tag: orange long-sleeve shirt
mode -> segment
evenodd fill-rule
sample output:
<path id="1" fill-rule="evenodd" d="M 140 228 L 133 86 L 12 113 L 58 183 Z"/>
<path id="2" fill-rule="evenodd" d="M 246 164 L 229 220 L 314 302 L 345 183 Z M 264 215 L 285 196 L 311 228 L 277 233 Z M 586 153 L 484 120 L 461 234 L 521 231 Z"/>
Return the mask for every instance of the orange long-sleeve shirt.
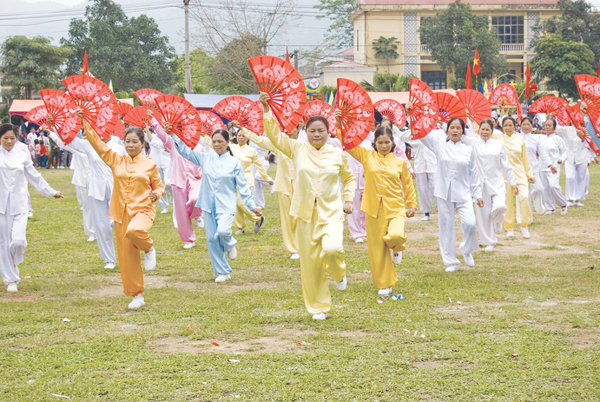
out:
<path id="1" fill-rule="evenodd" d="M 112 150 L 101 140 L 96 132 L 85 122 L 84 127 L 88 141 L 105 163 L 111 168 L 114 178 L 114 187 L 109 209 L 109 217 L 118 223 L 122 223 L 125 207 L 130 216 L 134 216 L 140 213 L 145 213 L 155 219 L 155 207 L 150 198 L 150 192 L 155 191 L 158 200 L 164 193 L 164 187 L 157 170 L 155 162 L 139 154 L 134 159 L 127 155 L 120 155 Z"/>

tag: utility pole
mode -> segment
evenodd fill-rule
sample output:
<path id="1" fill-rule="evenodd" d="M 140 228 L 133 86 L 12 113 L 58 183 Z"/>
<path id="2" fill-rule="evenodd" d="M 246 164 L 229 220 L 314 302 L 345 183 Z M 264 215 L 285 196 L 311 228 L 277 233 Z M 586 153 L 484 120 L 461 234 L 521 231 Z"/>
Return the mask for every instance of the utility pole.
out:
<path id="1" fill-rule="evenodd" d="M 187 93 L 192 93 L 191 71 L 190 66 L 189 41 L 189 6 L 190 0 L 183 0 L 184 4 L 185 14 L 185 89 Z"/>
<path id="2" fill-rule="evenodd" d="M 298 66 L 299 62 L 298 57 L 299 53 L 298 50 L 296 50 L 293 52 L 294 62 L 294 66 L 297 71 L 298 71 Z"/>

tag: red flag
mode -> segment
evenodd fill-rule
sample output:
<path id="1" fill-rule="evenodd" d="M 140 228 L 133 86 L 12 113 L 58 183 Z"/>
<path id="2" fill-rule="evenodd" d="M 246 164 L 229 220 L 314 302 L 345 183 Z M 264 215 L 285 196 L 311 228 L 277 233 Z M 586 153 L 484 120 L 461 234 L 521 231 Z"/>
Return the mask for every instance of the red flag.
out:
<path id="1" fill-rule="evenodd" d="M 530 67 L 528 61 L 525 73 L 526 83 L 526 92 L 525 94 L 527 99 L 530 99 L 530 88 L 531 80 Z"/>
<path id="2" fill-rule="evenodd" d="M 598 76 L 600 76 L 600 60 L 599 58 L 597 73 Z"/>
<path id="3" fill-rule="evenodd" d="M 471 69 L 471 65 L 469 60 L 468 64 L 466 78 L 465 80 L 466 84 L 466 89 L 472 89 L 472 84 Z"/>
<path id="4" fill-rule="evenodd" d="M 290 61 L 288 48 L 286 45 L 286 62 L 290 63 Z"/>
<path id="5" fill-rule="evenodd" d="M 475 51 L 475 53 L 473 67 L 473 73 L 474 75 L 478 75 L 480 72 L 480 59 L 477 48 Z"/>
<path id="6" fill-rule="evenodd" d="M 85 51 L 84 54 L 82 69 L 82 75 L 87 75 L 89 72 L 88 64 L 87 51 Z"/>

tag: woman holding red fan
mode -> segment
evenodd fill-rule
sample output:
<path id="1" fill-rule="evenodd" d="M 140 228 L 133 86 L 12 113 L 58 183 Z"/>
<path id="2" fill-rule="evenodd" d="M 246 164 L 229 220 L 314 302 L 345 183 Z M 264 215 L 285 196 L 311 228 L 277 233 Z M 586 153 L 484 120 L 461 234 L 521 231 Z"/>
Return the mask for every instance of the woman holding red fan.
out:
<path id="1" fill-rule="evenodd" d="M 93 128 L 84 119 L 84 127 L 86 135 L 90 144 L 101 158 L 111 168 L 114 178 L 114 188 L 110 203 L 109 216 L 114 222 L 118 257 L 124 292 L 128 296 L 133 297 L 128 309 L 137 309 L 145 305 L 143 294 L 143 274 L 140 257 L 140 251 L 144 251 L 144 267 L 146 271 L 154 270 L 156 266 L 156 258 L 154 244 L 148 233 L 155 220 L 156 213 L 154 203 L 163 195 L 165 190 L 154 161 L 141 155 L 145 143 L 143 130 L 136 127 L 129 127 L 125 132 L 124 142 L 127 155 L 120 155 L 103 142 Z"/>
<path id="2" fill-rule="evenodd" d="M 7 287 L 7 292 L 17 292 L 20 280 L 18 265 L 24 261 L 24 255 L 27 247 L 26 234 L 29 208 L 28 197 L 28 183 L 32 184 L 40 193 L 46 197 L 63 198 L 62 193 L 51 188 L 34 166 L 29 153 L 23 152 L 17 145 L 18 141 L 17 134 L 19 129 L 11 124 L 7 123 L 0 125 L 0 274 Z"/>
<path id="3" fill-rule="evenodd" d="M 269 94 L 261 92 L 260 99 L 263 105 L 265 133 L 275 147 L 294 162 L 295 184 L 289 214 L 297 219 L 297 235 L 300 258 L 302 288 L 306 308 L 316 321 L 326 319 L 333 306 L 327 282 L 326 273 L 335 281 L 339 291 L 347 288 L 346 267 L 344 260 L 343 239 L 344 218 L 343 213 L 351 213 L 356 185 L 356 180 L 342 151 L 328 144 L 328 122 L 324 117 L 316 115 L 310 118 L 306 124 L 308 143 L 304 143 L 291 139 L 280 132 L 278 124 L 272 115 L 268 102 L 270 98 Z M 340 176 L 342 181 L 344 205 L 340 206 L 340 192 L 338 182 Z"/>
<path id="4" fill-rule="evenodd" d="M 395 147 L 394 138 L 391 130 L 385 126 L 380 126 L 375 131 L 372 146 L 374 150 L 368 150 L 360 146 L 345 150 L 364 167 L 365 187 L 361 207 L 366 216 L 367 243 L 370 266 L 373 280 L 380 296 L 389 296 L 392 292 L 392 288 L 399 280 L 393 263 L 401 261 L 401 256 L 406 247 L 405 218 L 414 216 L 417 205 L 416 194 L 406 162 L 394 154 Z M 341 127 L 340 121 L 341 111 L 336 109 L 337 127 Z M 338 130 L 340 141 L 344 143 L 340 129 Z M 409 209 L 405 211 L 405 204 Z"/>

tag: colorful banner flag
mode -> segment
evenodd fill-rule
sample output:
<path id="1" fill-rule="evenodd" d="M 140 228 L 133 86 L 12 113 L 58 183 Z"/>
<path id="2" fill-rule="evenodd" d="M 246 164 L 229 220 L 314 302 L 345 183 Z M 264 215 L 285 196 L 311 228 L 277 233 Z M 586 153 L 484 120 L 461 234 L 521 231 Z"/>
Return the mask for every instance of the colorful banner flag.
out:
<path id="1" fill-rule="evenodd" d="M 530 99 L 530 92 L 531 76 L 529 63 L 527 62 L 526 70 L 525 72 L 526 84 L 525 95 L 527 99 Z"/>
<path id="2" fill-rule="evenodd" d="M 288 46 L 286 46 L 286 62 L 290 63 L 289 53 L 288 48 Z"/>
<path id="3" fill-rule="evenodd" d="M 471 69 L 471 65 L 469 60 L 468 64 L 465 82 L 466 84 L 466 89 L 472 89 L 472 84 Z"/>
<path id="4" fill-rule="evenodd" d="M 87 51 L 85 51 L 84 54 L 82 69 L 82 75 L 86 75 L 89 74 L 88 62 Z"/>
<path id="5" fill-rule="evenodd" d="M 478 51 L 478 49 L 475 49 L 475 53 L 473 67 L 473 74 L 477 76 L 480 72 L 480 59 Z"/>

